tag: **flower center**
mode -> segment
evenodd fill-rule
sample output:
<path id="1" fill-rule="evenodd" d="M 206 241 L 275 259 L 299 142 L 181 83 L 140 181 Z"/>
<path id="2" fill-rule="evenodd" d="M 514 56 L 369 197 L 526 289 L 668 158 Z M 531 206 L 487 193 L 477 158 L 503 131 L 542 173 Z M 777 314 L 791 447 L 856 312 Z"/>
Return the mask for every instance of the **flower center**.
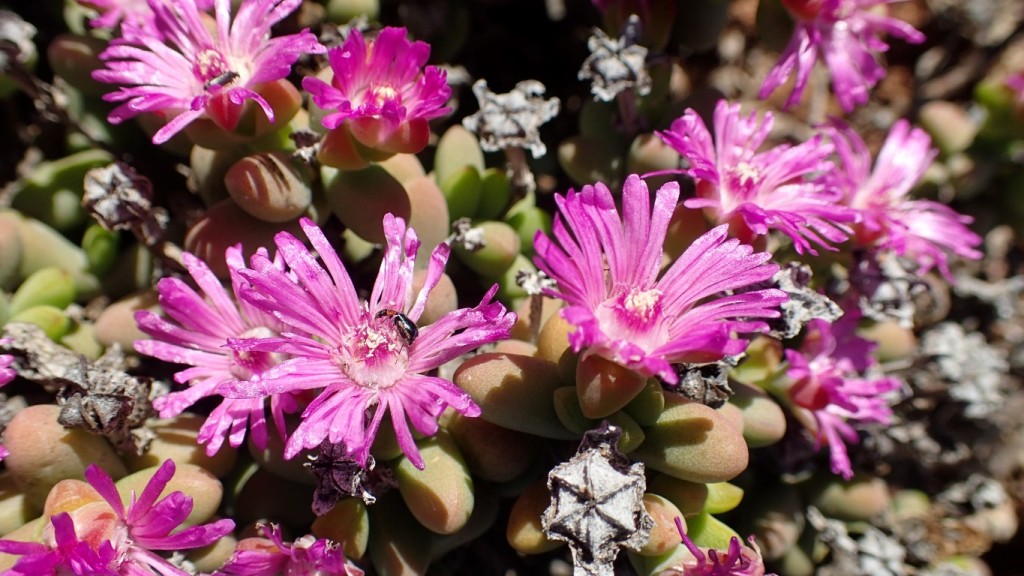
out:
<path id="1" fill-rule="evenodd" d="M 622 308 L 634 318 L 645 324 L 649 323 L 652 316 L 656 311 L 662 295 L 661 290 L 653 289 L 642 291 L 635 288 L 623 297 Z"/>
<path id="2" fill-rule="evenodd" d="M 232 351 L 232 361 L 229 369 L 232 375 L 241 380 L 249 380 L 252 376 L 260 374 L 278 364 L 284 360 L 284 356 L 276 353 L 257 351 Z M 261 338 L 276 337 L 277 333 L 266 327 L 256 327 L 241 334 L 239 338 Z"/>
<path id="3" fill-rule="evenodd" d="M 391 84 L 374 84 L 369 87 L 367 91 L 367 100 L 378 108 L 383 106 L 389 102 L 400 102 L 399 93 Z"/>
<path id="4" fill-rule="evenodd" d="M 197 54 L 193 68 L 194 76 L 204 83 L 204 89 L 209 90 L 216 86 L 221 87 L 231 83 L 240 77 L 238 73 L 232 70 L 228 63 L 220 52 L 211 48 L 203 50 Z"/>
<path id="5" fill-rule="evenodd" d="M 731 196 L 744 201 L 750 199 L 753 195 L 762 178 L 761 171 L 755 166 L 747 162 L 739 162 L 729 173 L 727 179 L 727 187 L 732 192 Z"/>
<path id="6" fill-rule="evenodd" d="M 343 340 L 337 351 L 339 363 L 346 374 L 357 384 L 366 388 L 383 389 L 392 386 L 404 376 L 408 365 L 410 344 L 405 340 L 397 328 L 393 318 L 386 316 L 376 317 L 364 310 L 360 322 Z"/>

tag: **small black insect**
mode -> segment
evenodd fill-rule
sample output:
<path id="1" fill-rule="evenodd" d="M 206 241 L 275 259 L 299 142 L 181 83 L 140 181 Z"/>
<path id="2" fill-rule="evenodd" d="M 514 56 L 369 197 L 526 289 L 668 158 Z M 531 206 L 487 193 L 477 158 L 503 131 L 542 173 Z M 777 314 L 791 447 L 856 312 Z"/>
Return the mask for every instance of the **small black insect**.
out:
<path id="1" fill-rule="evenodd" d="M 418 337 L 418 328 L 414 322 L 402 313 L 392 309 L 382 309 L 376 313 L 375 318 L 380 318 L 385 317 L 392 318 L 396 329 L 409 346 Z"/>
<path id="2" fill-rule="evenodd" d="M 230 83 L 239 78 L 239 74 L 232 71 L 227 71 L 208 81 L 204 85 L 204 89 L 207 90 L 215 86 L 222 87 Z"/>

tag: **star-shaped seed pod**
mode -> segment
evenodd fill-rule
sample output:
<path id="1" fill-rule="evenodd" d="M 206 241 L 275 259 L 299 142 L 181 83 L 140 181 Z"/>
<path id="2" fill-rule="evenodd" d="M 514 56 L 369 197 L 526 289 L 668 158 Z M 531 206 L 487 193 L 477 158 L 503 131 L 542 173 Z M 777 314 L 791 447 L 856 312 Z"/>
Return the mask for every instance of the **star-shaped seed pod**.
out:
<path id="1" fill-rule="evenodd" d="M 599 428 L 587 432 L 575 456 L 568 461 L 555 467 L 548 475 L 548 487 L 552 496 L 551 503 L 542 516 L 542 525 L 548 538 L 567 542 L 572 552 L 575 576 L 610 576 L 614 574 L 613 563 L 621 546 L 638 551 L 647 541 L 655 522 L 643 507 L 643 497 L 646 487 L 643 463 L 631 463 L 616 447 L 623 430 L 604 421 Z"/>
<path id="2" fill-rule="evenodd" d="M 639 24 L 639 18 L 633 14 L 627 24 L 627 31 L 618 39 L 612 38 L 600 29 L 594 29 L 594 33 L 588 40 L 588 48 L 591 53 L 583 63 L 577 78 L 583 80 L 591 79 L 591 91 L 597 101 L 611 102 L 620 93 L 630 88 L 635 88 L 638 94 L 642 96 L 649 94 L 652 87 L 652 80 L 645 67 L 648 49 L 636 43 L 637 32 L 630 33 L 628 27 L 637 28 Z"/>
<path id="3" fill-rule="evenodd" d="M 481 79 L 474 83 L 473 92 L 479 101 L 480 111 L 463 119 L 463 126 L 478 135 L 482 149 L 491 152 L 513 147 L 520 147 L 530 150 L 534 158 L 538 158 L 546 154 L 546 146 L 541 140 L 539 132 L 540 126 L 557 115 L 560 107 L 559 98 L 544 99 L 545 87 L 541 82 L 534 80 L 527 80 L 517 83 L 513 90 L 504 94 L 496 94 L 488 89 L 486 80 Z"/>
<path id="4" fill-rule="evenodd" d="M 814 289 L 811 285 L 812 270 L 809 266 L 790 261 L 772 277 L 771 285 L 785 292 L 790 299 L 780 305 L 782 317 L 768 321 L 771 330 L 767 334 L 775 339 L 786 340 L 795 338 L 812 319 L 820 318 L 833 323 L 844 314 L 839 305 L 823 294 Z"/>
<path id="5" fill-rule="evenodd" d="M 146 425 L 148 419 L 155 415 L 150 399 L 162 391 L 162 385 L 145 377 L 132 376 L 125 372 L 126 360 L 119 346 L 112 347 L 99 359 L 92 361 L 53 342 L 35 325 L 20 323 L 10 323 L 4 329 L 6 340 L 0 344 L 0 351 L 10 353 L 14 358 L 13 364 L 21 377 L 40 384 L 48 391 L 55 392 L 61 411 L 57 421 L 66 428 L 80 428 L 108 439 L 119 453 L 140 455 L 146 452 L 155 434 Z"/>
<path id="6" fill-rule="evenodd" d="M 147 246 L 154 246 L 163 240 L 169 221 L 169 215 L 165 209 L 153 204 L 152 184 L 147 177 L 138 174 L 128 163 L 116 162 L 107 166 L 93 169 L 87 172 L 84 179 L 82 204 L 97 220 L 105 229 L 113 231 L 130 230 L 142 242 Z"/>

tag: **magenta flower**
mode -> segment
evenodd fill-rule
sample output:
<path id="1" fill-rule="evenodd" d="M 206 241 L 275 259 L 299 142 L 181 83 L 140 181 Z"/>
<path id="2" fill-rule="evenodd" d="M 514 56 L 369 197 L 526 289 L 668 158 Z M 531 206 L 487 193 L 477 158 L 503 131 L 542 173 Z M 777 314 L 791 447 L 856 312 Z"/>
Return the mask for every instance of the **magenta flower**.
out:
<path id="1" fill-rule="evenodd" d="M 768 263 L 770 253 L 754 253 L 752 248 L 728 237 L 724 225 L 701 236 L 659 278 L 667 229 L 679 195 L 678 183 L 669 183 L 658 189 L 652 212 L 647 185 L 636 175 L 629 175 L 623 189 L 623 216 L 619 215 L 609 189 L 601 183 L 555 198 L 560 213 L 554 224 L 554 242 L 540 231 L 534 240 L 537 266 L 558 283 L 548 294 L 567 302 L 560 314 L 577 329 L 569 335 L 574 351 L 586 349 L 647 376 L 656 376 L 673 385 L 679 380 L 671 364 L 709 361 L 744 351 L 747 342 L 736 334 L 766 330 L 765 323 L 754 319 L 779 317 L 777 306 L 787 299 L 783 291 L 768 289 L 718 297 L 721 293 L 770 279 L 779 267 Z"/>
<path id="2" fill-rule="evenodd" d="M 1024 106 L 1024 73 L 1019 73 L 1011 76 L 1006 80 L 1006 84 L 1015 94 L 1015 101 L 1018 106 Z"/>
<path id="3" fill-rule="evenodd" d="M 422 434 L 431 435 L 438 431 L 437 418 L 448 405 L 467 416 L 477 416 L 481 411 L 468 395 L 448 380 L 427 374 L 447 362 L 483 344 L 507 338 L 516 317 L 493 299 L 497 286 L 490 290 L 477 307 L 453 311 L 430 325 L 417 327 L 429 294 L 439 281 L 451 249 L 443 243 L 433 251 L 423 288 L 415 295 L 412 289 L 413 268 L 419 243 L 413 229 L 407 229 L 404 221 L 389 214 L 383 218 L 387 249 L 368 302 L 361 302 L 347 272 L 321 230 L 306 218 L 301 225 L 323 263 L 323 268 L 300 241 L 284 231 L 274 241 L 299 283 L 286 279 L 264 255 L 252 258 L 253 269 L 239 272 L 251 285 L 241 289 L 241 297 L 285 323 L 292 331 L 275 338 L 251 338 L 232 341 L 232 347 L 239 353 L 266 352 L 284 354 L 294 357 L 264 372 L 259 380 L 237 381 L 220 387 L 224 396 L 252 398 L 301 390 L 322 389 L 302 415 L 302 421 L 286 443 L 285 458 L 294 457 L 300 450 L 315 448 L 324 440 L 344 445 L 347 453 L 363 466 L 383 418 L 388 412 L 400 446 L 414 466 L 425 467 L 406 421 Z"/>
<path id="4" fill-rule="evenodd" d="M 316 77 L 304 77 L 302 85 L 312 96 L 314 103 L 329 113 L 322 120 L 323 126 L 333 131 L 343 126 L 363 146 L 389 153 L 416 153 L 426 146 L 429 133 L 428 120 L 442 116 L 451 110 L 444 106 L 451 95 L 444 71 L 434 66 L 424 66 L 430 54 L 430 46 L 422 41 L 409 42 L 405 28 L 386 27 L 368 45 L 357 28 L 352 30 L 342 46 L 330 50 L 328 56 L 333 75 L 329 84 Z M 334 146 L 329 139 L 324 146 Z"/>
<path id="5" fill-rule="evenodd" d="M 15 564 L 2 574 L 13 576 L 107 576 L 115 576 L 119 574 L 115 564 L 116 552 L 108 540 L 103 540 L 95 549 L 86 541 L 80 540 L 76 534 L 74 523 L 69 513 L 65 512 L 51 516 L 49 525 L 44 529 L 42 537 L 43 543 L 0 540 L 0 553 L 22 556 Z"/>
<path id="6" fill-rule="evenodd" d="M 695 544 L 684 531 L 681 520 L 676 517 L 676 524 L 684 545 L 690 553 L 692 559 L 685 560 L 680 566 L 673 566 L 661 574 L 665 576 L 765 576 L 765 569 L 764 562 L 759 549 L 753 537 L 749 537 L 750 547 L 742 545 L 737 537 L 733 536 L 730 541 L 728 550 L 723 554 L 720 550 L 710 549 L 706 551 Z"/>
<path id="7" fill-rule="evenodd" d="M 844 204 L 860 213 L 861 221 L 856 227 L 855 240 L 862 246 L 889 250 L 915 260 L 921 275 L 936 266 L 950 280 L 949 255 L 973 259 L 981 258 L 981 253 L 975 249 L 981 242 L 981 238 L 966 226 L 973 220 L 956 212 L 947 206 L 933 201 L 908 199 L 911 189 L 918 183 L 937 153 L 931 146 L 930 137 L 922 130 L 912 127 L 903 119 L 893 125 L 872 169 L 870 151 L 857 133 L 847 125 L 836 122 L 828 132 L 834 142 L 839 162 L 838 169 L 829 175 L 828 181 L 844 194 Z"/>
<path id="8" fill-rule="evenodd" d="M 120 27 L 123 39 L 141 39 L 148 35 L 162 40 L 162 34 L 156 27 L 154 21 L 154 11 L 150 8 L 149 0 L 77 0 L 81 4 L 94 9 L 98 12 L 97 16 L 89 21 L 90 26 L 99 29 L 117 31 Z M 208 10 L 212 5 L 212 0 L 195 0 L 198 9 L 202 11 Z"/>
<path id="9" fill-rule="evenodd" d="M 234 530 L 233 520 L 223 520 L 174 532 L 192 511 L 192 498 L 177 490 L 157 500 L 174 474 L 175 466 L 171 460 L 166 460 L 136 499 L 134 492 L 126 511 L 112 478 L 96 465 L 90 465 L 85 472 L 86 479 L 107 504 L 100 502 L 84 504 L 70 513 L 65 512 L 52 516 L 42 535 L 43 542 L 21 542 L 0 540 L 0 553 L 21 555 L 15 566 L 4 574 L 31 576 L 140 576 L 156 574 L 163 576 L 189 576 L 154 551 L 182 551 L 211 544 Z M 77 535 L 75 521 L 86 532 Z"/>
<path id="10" fill-rule="evenodd" d="M 236 301 L 224 288 L 207 265 L 192 254 L 183 253 L 183 262 L 201 291 L 202 296 L 184 282 L 174 278 L 162 278 L 158 284 L 159 300 L 167 319 L 147 310 L 138 311 L 135 316 L 139 328 L 155 339 L 135 341 L 135 348 L 139 353 L 191 367 L 175 374 L 175 381 L 190 384 L 189 388 L 155 399 L 153 403 L 163 419 L 176 416 L 202 398 L 217 395 L 216 388 L 228 381 L 258 378 L 260 374 L 284 359 L 283 355 L 263 352 L 236 352 L 227 347 L 228 339 L 276 335 L 284 329 L 278 320 L 243 301 Z M 210 414 L 199 433 L 197 441 L 207 445 L 207 453 L 212 455 L 218 451 L 227 437 L 231 446 L 239 447 L 244 439 L 247 427 L 251 426 L 253 444 L 262 449 L 266 447 L 267 435 L 264 399 L 225 398 Z M 285 429 L 284 414 L 297 411 L 297 402 L 290 393 L 271 396 L 270 406 L 275 425 L 282 437 Z M 238 294 L 243 281 L 237 272 L 245 266 L 240 245 L 228 249 L 225 256 L 234 294 Z M 278 264 L 279 273 L 283 275 L 283 264 Z"/>
<path id="11" fill-rule="evenodd" d="M 114 43 L 100 55 L 107 67 L 93 73 L 94 79 L 122 86 L 116 91 L 103 96 L 106 101 L 123 102 L 108 115 L 109 121 L 116 124 L 144 112 L 156 113 L 170 120 L 152 137 L 157 145 L 165 142 L 196 119 L 207 116 L 225 130 L 234 130 L 241 117 L 243 104 L 250 99 L 258 105 L 272 124 L 276 116 L 270 104 L 259 92 L 265 84 L 285 78 L 300 55 L 326 51 L 308 30 L 292 35 L 270 39 L 270 28 L 301 5 L 301 0 L 243 0 L 233 18 L 230 0 L 215 0 L 216 33 L 211 35 L 194 0 L 150 0 L 154 28 L 161 36 L 126 37 L 124 42 Z"/>
<path id="12" fill-rule="evenodd" d="M 879 54 L 887 51 L 889 47 L 882 38 L 886 33 L 911 43 L 922 43 L 926 37 L 906 22 L 883 15 L 887 5 L 900 0 L 781 0 L 796 21 L 794 33 L 779 61 L 766 77 L 759 92 L 759 97 L 764 99 L 787 81 L 795 69 L 796 79 L 793 89 L 785 104 L 787 108 L 800 101 L 816 61 L 820 57 L 829 69 L 832 79 L 833 91 L 842 108 L 847 112 L 868 101 L 870 89 L 885 76 L 885 68 L 879 62 Z"/>
<path id="13" fill-rule="evenodd" d="M 187 573 L 174 566 L 165 558 L 153 551 L 179 551 L 206 546 L 215 542 L 235 529 L 233 520 L 225 519 L 176 531 L 192 511 L 193 499 L 177 490 L 157 500 L 176 471 L 173 461 L 167 459 L 159 468 L 138 497 L 134 493 L 126 510 L 112 478 L 96 465 L 90 465 L 85 472 L 86 479 L 111 508 L 116 516 L 116 522 L 108 541 L 115 551 L 116 574 L 131 576 L 155 573 L 163 575 L 187 576 Z"/>
<path id="14" fill-rule="evenodd" d="M 14 379 L 17 374 L 15 370 L 10 367 L 14 361 L 14 357 L 9 354 L 0 354 L 0 389 Z M 0 445 L 0 462 L 9 455 L 9 451 L 2 445 Z M 10 341 L 6 339 L 0 339 L 0 344 L 4 344 Z"/>
<path id="15" fill-rule="evenodd" d="M 212 576 L 271 576 L 294 575 L 339 576 L 363 576 L 364 572 L 347 560 L 340 545 L 328 539 L 318 539 L 310 535 L 298 539 L 291 543 L 285 543 L 278 527 L 272 524 L 258 526 L 265 538 L 247 538 L 238 543 L 238 547 L 226 564 Z"/>
<path id="16" fill-rule="evenodd" d="M 819 446 L 823 443 L 829 446 L 832 471 L 848 480 L 853 474 L 845 443 L 858 443 L 858 436 L 851 423 L 872 423 L 889 424 L 892 414 L 889 402 L 883 395 L 902 387 L 900 379 L 889 377 L 867 377 L 861 376 L 875 365 L 870 353 L 877 345 L 856 335 L 857 316 L 849 312 L 833 325 L 818 318 L 808 323 L 800 350 L 785 350 L 789 366 L 786 374 L 793 382 L 788 391 L 789 399 L 797 410 L 797 417 L 814 432 Z"/>
<path id="17" fill-rule="evenodd" d="M 837 203 L 839 195 L 826 187 L 818 176 L 833 167 L 828 158 L 834 148 L 820 136 L 796 146 L 780 145 L 764 152 L 758 152 L 770 132 L 774 120 L 770 112 L 759 123 L 755 112 L 745 118 L 741 116 L 739 104 L 733 105 L 722 99 L 717 105 L 714 113 L 715 141 L 700 116 L 691 109 L 673 123 L 670 131 L 658 132 L 662 139 L 689 161 L 690 168 L 684 171 L 697 181 L 697 197 L 684 201 L 687 208 L 701 208 L 720 224 L 730 223 L 731 232 L 746 243 L 774 228 L 791 237 L 797 252 L 817 254 L 810 242 L 832 250 L 831 244 L 847 239 L 845 223 L 856 220 L 855 213 Z"/>

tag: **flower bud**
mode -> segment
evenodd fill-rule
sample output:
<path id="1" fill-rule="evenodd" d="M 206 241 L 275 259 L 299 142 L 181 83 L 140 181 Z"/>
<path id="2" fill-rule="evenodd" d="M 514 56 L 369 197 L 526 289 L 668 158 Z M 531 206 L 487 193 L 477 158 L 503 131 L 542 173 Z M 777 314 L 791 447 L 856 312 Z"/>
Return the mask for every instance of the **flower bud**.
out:
<path id="1" fill-rule="evenodd" d="M 21 278 L 19 271 L 23 249 L 19 233 L 23 219 L 19 213 L 10 210 L 0 211 L 0 288 L 8 289 L 14 286 Z"/>
<path id="2" fill-rule="evenodd" d="M 379 0 L 328 0 L 326 4 L 326 9 L 327 19 L 334 24 L 345 24 L 358 17 L 364 16 L 370 21 L 378 20 L 378 16 L 380 11 L 380 4 Z"/>
<path id="3" fill-rule="evenodd" d="M 595 354 L 585 353 L 578 363 L 576 373 L 576 389 L 580 399 L 581 409 L 586 416 L 597 419 L 605 417 L 623 408 L 631 401 L 647 386 L 647 377 Z"/>
<path id="4" fill-rule="evenodd" d="M 477 169 L 471 166 L 465 166 L 451 174 L 444 180 L 440 181 L 440 187 L 446 199 L 451 219 L 456 219 L 464 217 L 472 217 L 477 211 L 481 199 L 482 189 L 482 179 Z"/>
<path id="5" fill-rule="evenodd" d="M 64 236 L 42 222 L 26 217 L 18 227 L 19 239 L 22 249 L 22 254 L 19 271 L 20 277 L 26 277 L 39 270 L 49 267 L 57 267 L 71 274 L 77 297 L 87 299 L 96 293 L 99 287 L 99 283 L 95 276 L 88 272 L 88 260 L 81 248 L 68 241 Z"/>
<path id="6" fill-rule="evenodd" d="M 498 218 L 505 211 L 508 206 L 511 195 L 510 180 L 505 170 L 496 168 L 488 168 L 481 175 L 482 181 L 481 196 L 475 217 L 482 220 L 486 220 Z"/>
<path id="7" fill-rule="evenodd" d="M 754 448 L 768 446 L 781 440 L 786 430 L 786 419 L 783 411 L 776 401 L 761 389 L 737 382 L 732 385 L 736 393 L 728 400 L 730 404 L 740 410 L 742 418 L 742 429 L 743 435 L 749 447 Z"/>
<path id="8" fill-rule="evenodd" d="M 268 223 L 253 217 L 240 208 L 234 201 L 227 199 L 209 208 L 202 219 L 189 229 L 184 242 L 185 249 L 206 262 L 214 273 L 221 278 L 228 278 L 228 272 L 224 257 L 225 249 L 241 242 L 247 260 L 259 247 L 273 247 L 273 236 L 282 230 L 301 235 L 297 220 L 284 223 Z"/>
<path id="9" fill-rule="evenodd" d="M 680 511 L 686 517 L 694 516 L 703 510 L 708 497 L 708 489 L 707 484 L 687 481 L 663 474 L 657 474 L 651 478 L 648 484 L 648 492 L 660 495 L 672 502 Z"/>
<path id="10" fill-rule="evenodd" d="M 104 353 L 104 347 L 97 341 L 93 324 L 88 322 L 78 322 L 73 324 L 71 330 L 66 334 L 60 338 L 59 343 L 71 350 L 91 360 L 96 360 Z"/>
<path id="11" fill-rule="evenodd" d="M 510 481 L 518 477 L 526 471 L 537 457 L 538 443 L 528 435 L 496 425 L 481 418 L 470 418 L 455 413 L 446 427 L 454 439 L 470 470 L 474 476 L 489 482 L 501 483 Z"/>
<path id="12" fill-rule="evenodd" d="M 391 213 L 408 221 L 411 213 L 410 197 L 401 183 L 380 166 L 373 165 L 361 170 L 349 171 L 337 171 L 325 169 L 325 193 L 331 209 L 343 224 L 364 239 L 380 245 L 385 241 L 382 223 L 385 214 Z"/>
<path id="13" fill-rule="evenodd" d="M 156 434 L 146 453 L 141 455 L 127 454 L 124 459 L 129 470 L 133 472 L 161 465 L 164 461 L 170 459 L 177 465 L 190 464 L 199 466 L 219 478 L 226 476 L 234 466 L 238 450 L 225 444 L 214 456 L 208 456 L 204 446 L 197 441 L 199 431 L 206 419 L 186 412 L 173 418 L 150 421 L 146 426 Z"/>
<path id="14" fill-rule="evenodd" d="M 409 154 L 397 154 L 385 160 L 379 162 L 376 164 L 385 170 L 401 183 L 404 185 L 408 182 L 426 175 L 423 165 L 415 155 Z"/>
<path id="15" fill-rule="evenodd" d="M 582 436 L 587 431 L 594 428 L 598 425 L 597 420 L 589 418 L 584 414 L 580 406 L 580 402 L 575 387 L 567 386 L 555 389 L 553 399 L 556 413 L 559 420 L 565 428 L 578 436 Z"/>
<path id="16" fill-rule="evenodd" d="M 431 546 L 435 535 L 421 525 L 411 514 L 400 497 L 392 492 L 383 496 L 369 509 L 370 523 L 369 551 L 374 569 L 382 576 L 410 576 L 416 574 L 426 574 L 431 558 Z"/>
<path id="17" fill-rule="evenodd" d="M 150 338 L 147 334 L 138 329 L 135 319 L 135 312 L 142 310 L 151 310 L 157 312 L 159 309 L 156 290 L 148 290 L 147 291 L 130 295 L 115 302 L 106 307 L 97 318 L 94 326 L 96 338 L 103 346 L 108 347 L 116 343 L 120 345 L 127 352 L 134 351 L 133 343 L 137 340 Z"/>
<path id="18" fill-rule="evenodd" d="M 622 453 L 627 454 L 632 452 L 643 443 L 645 436 L 642 427 L 625 412 L 617 412 L 608 416 L 607 420 L 612 424 L 619 427 L 622 431 L 622 434 L 618 444 L 618 448 Z"/>
<path id="19" fill-rule="evenodd" d="M 450 232 L 450 219 L 447 205 L 444 196 L 434 180 L 429 176 L 421 176 L 407 181 L 403 184 L 409 196 L 411 208 L 411 215 L 408 221 L 409 227 L 415 229 L 422 246 L 430 248 L 419 250 L 416 257 L 416 269 L 424 269 L 428 266 L 433 248 L 446 241 Z"/>
<path id="20" fill-rule="evenodd" d="M 559 164 L 575 183 L 582 185 L 603 181 L 612 190 L 620 188 L 623 178 L 624 160 L 621 149 L 612 141 L 601 138 L 582 136 L 574 136 L 565 140 L 558 146 L 557 155 Z"/>
<path id="21" fill-rule="evenodd" d="M 87 218 L 86 213 L 81 204 L 84 177 L 88 170 L 106 165 L 113 161 L 111 154 L 103 150 L 91 149 L 72 154 L 58 160 L 42 162 L 33 167 L 20 186 L 15 186 L 15 196 L 11 203 L 12 207 L 27 216 L 41 220 L 61 232 L 68 232 L 80 228 Z"/>
<path id="22" fill-rule="evenodd" d="M 224 565 L 235 551 L 238 543 L 233 535 L 227 534 L 208 546 L 185 551 L 185 557 L 195 568 L 198 572 L 204 574 L 214 572 Z M 346 555 L 349 550 L 345 549 Z"/>
<path id="23" fill-rule="evenodd" d="M 519 236 L 523 254 L 530 256 L 534 254 L 533 240 L 537 232 L 541 231 L 550 236 L 552 223 L 551 215 L 545 210 L 535 207 L 528 207 L 508 216 L 506 222 L 516 231 Z"/>
<path id="24" fill-rule="evenodd" d="M 810 504 L 816 507 L 828 517 L 849 521 L 867 521 L 889 508 L 891 504 L 888 484 L 882 478 L 857 477 L 847 482 L 832 476 L 818 478 L 814 483 L 808 498 Z"/>
<path id="25" fill-rule="evenodd" d="M 680 164 L 680 156 L 678 152 L 653 133 L 645 133 L 637 136 L 630 145 L 626 158 L 626 174 L 644 174 L 649 172 L 678 169 Z M 654 190 L 675 177 L 668 175 L 649 178 L 645 179 L 650 189 Z"/>
<path id="26" fill-rule="evenodd" d="M 233 488 L 235 495 L 233 503 L 234 517 L 238 526 L 261 521 L 276 521 L 288 527 L 305 529 L 315 518 L 310 505 L 313 494 L 313 487 L 296 483 L 268 471 L 254 464 L 252 473 L 244 475 L 239 484 Z"/>
<path id="27" fill-rule="evenodd" d="M 403 456 L 394 467 L 395 475 L 402 496 L 411 513 L 424 526 L 437 534 L 451 534 L 459 530 L 465 525 L 473 511 L 474 503 L 473 483 L 469 471 L 455 442 L 449 434 L 442 431 L 433 436 L 417 443 L 424 462 L 430 463 L 424 470 L 417 469 L 408 458 Z"/>
<path id="28" fill-rule="evenodd" d="M 11 298 L 8 308 L 8 313 L 14 316 L 32 307 L 46 305 L 62 310 L 75 300 L 75 290 L 71 275 L 63 270 L 53 267 L 48 267 L 37 271 L 27 277 Z"/>
<path id="29" fill-rule="evenodd" d="M 43 509 L 43 516 L 51 516 L 65 512 L 71 512 L 88 504 L 104 502 L 103 498 L 93 486 L 85 481 L 73 479 L 66 479 L 55 484 L 48 494 Z"/>
<path id="30" fill-rule="evenodd" d="M 111 231 L 98 224 L 91 224 L 82 236 L 81 247 L 88 260 L 89 271 L 98 276 L 102 277 L 113 267 L 117 260 L 120 243 L 120 235 L 116 232 Z"/>
<path id="31" fill-rule="evenodd" d="M 559 422 L 553 402 L 554 391 L 563 385 L 558 377 L 556 364 L 537 358 L 507 354 L 485 353 L 473 357 L 463 363 L 456 371 L 453 377 L 454 383 L 468 393 L 481 408 L 483 419 L 509 429 L 554 439 L 573 439 L 577 436 L 565 429 Z"/>
<path id="32" fill-rule="evenodd" d="M 456 124 L 446 130 L 438 142 L 434 160 L 434 170 L 437 182 L 442 184 L 467 168 L 473 168 L 478 176 L 485 170 L 484 157 L 479 141 L 476 136 L 460 124 Z"/>
<path id="33" fill-rule="evenodd" d="M 0 479 L 0 536 L 5 536 L 36 517 L 34 508 L 26 502 L 25 496 L 17 486 L 11 474 L 1 474 Z"/>
<path id="34" fill-rule="evenodd" d="M 309 207 L 312 200 L 308 168 L 299 164 L 288 155 L 282 152 L 271 152 L 252 155 L 241 159 L 228 170 L 224 178 L 224 184 L 229 194 L 241 208 L 256 218 L 268 222 L 284 222 L 300 217 Z"/>
<path id="35" fill-rule="evenodd" d="M 46 305 L 39 305 L 24 310 L 10 317 L 7 323 L 25 323 L 35 325 L 45 333 L 47 337 L 56 342 L 68 334 L 73 329 L 74 324 L 61 309 Z"/>
<path id="36" fill-rule="evenodd" d="M 655 424 L 645 430 L 646 440 L 633 454 L 633 458 L 640 460 L 650 467 L 680 479 L 696 482 L 713 482 L 729 480 L 746 469 L 749 457 L 748 448 L 740 432 L 719 412 L 704 405 L 666 394 L 666 408 Z"/>
<path id="37" fill-rule="evenodd" d="M 722 550 L 728 550 L 732 538 L 736 538 L 741 541 L 743 540 L 733 529 L 714 516 L 705 513 L 687 518 L 687 534 L 695 544 L 701 547 Z"/>
<path id="38" fill-rule="evenodd" d="M 370 527 L 368 509 L 361 499 L 353 498 L 342 498 L 325 514 L 312 521 L 311 532 L 318 538 L 327 538 L 341 545 L 347 557 L 357 559 L 362 557 L 366 552 L 369 536 Z"/>
<path id="39" fill-rule="evenodd" d="M 649 378 L 643 389 L 624 407 L 624 411 L 632 417 L 639 425 L 647 427 L 653 425 L 658 419 L 665 407 L 665 400 L 664 391 L 659 381 L 655 378 Z"/>
<path id="40" fill-rule="evenodd" d="M 4 431 L 4 443 L 10 453 L 3 462 L 14 481 L 24 493 L 28 504 L 41 511 L 52 486 L 65 479 L 75 479 L 84 480 L 84 471 L 89 464 L 97 464 L 114 478 L 122 478 L 126 473 L 126 469 L 105 439 L 80 429 L 66 429 L 56 421 L 61 409 L 55 405 L 41 404 L 27 407 L 16 414 Z"/>
<path id="41" fill-rule="evenodd" d="M 939 147 L 944 155 L 949 156 L 966 150 L 973 142 L 981 126 L 959 105 L 947 101 L 933 100 L 922 105 L 919 114 L 920 124 L 930 135 L 934 144 Z"/>
<path id="42" fill-rule="evenodd" d="M 516 231 L 504 222 L 489 221 L 480 223 L 476 226 L 481 229 L 485 244 L 482 248 L 475 251 L 470 251 L 457 244 L 453 251 L 458 258 L 472 270 L 487 279 L 498 278 L 512 266 L 520 252 L 520 239 Z"/>
<path id="43" fill-rule="evenodd" d="M 506 532 L 506 536 L 509 543 L 516 551 L 525 554 L 540 554 L 560 547 L 565 542 L 549 539 L 546 535 L 541 523 L 541 518 L 544 512 L 549 505 L 551 497 L 546 484 L 546 477 L 542 477 L 529 486 L 519 497 L 514 504 L 510 512 Z"/>
<path id="44" fill-rule="evenodd" d="M 715 482 L 706 484 L 708 491 L 708 495 L 704 506 L 703 511 L 712 514 L 722 514 L 732 510 L 738 506 L 742 500 L 744 495 L 744 490 L 736 485 L 726 482 Z"/>
<path id="45" fill-rule="evenodd" d="M 49 63 L 55 74 L 65 80 L 68 84 L 89 96 L 99 96 L 109 91 L 108 86 L 92 78 L 92 71 L 102 68 L 102 63 L 99 58 L 99 54 L 107 48 L 108 43 L 98 38 L 87 36 L 82 36 L 64 33 L 59 35 L 51 41 L 47 49 L 47 55 Z"/>
<path id="46" fill-rule="evenodd" d="M 682 514 L 677 507 L 668 500 L 655 494 L 645 493 L 643 499 L 644 507 L 653 520 L 654 525 L 647 543 L 639 550 L 639 554 L 646 556 L 658 556 L 669 552 L 679 545 L 680 537 L 675 521 L 676 518 L 682 518 Z"/>

